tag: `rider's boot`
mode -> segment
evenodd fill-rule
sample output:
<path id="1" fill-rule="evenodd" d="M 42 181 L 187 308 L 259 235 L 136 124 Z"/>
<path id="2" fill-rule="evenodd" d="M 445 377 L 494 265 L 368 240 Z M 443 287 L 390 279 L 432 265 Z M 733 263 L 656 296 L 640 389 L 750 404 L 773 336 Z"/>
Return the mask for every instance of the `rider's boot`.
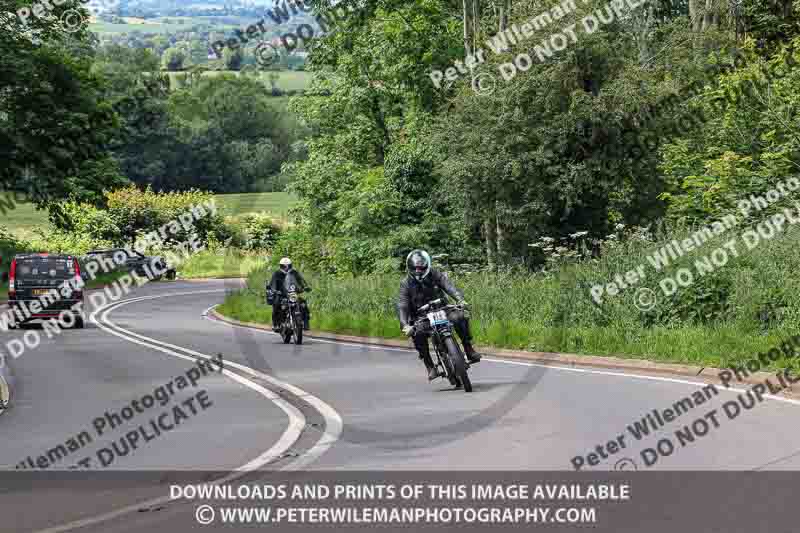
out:
<path id="1" fill-rule="evenodd" d="M 471 343 L 472 342 L 464 342 L 464 349 L 468 360 L 470 364 L 478 363 L 481 359 L 481 355 L 475 351 Z"/>
<path id="2" fill-rule="evenodd" d="M 428 373 L 428 378 L 430 382 L 440 377 L 439 372 L 436 368 L 431 359 L 429 354 L 427 357 L 421 357 L 427 369 Z"/>

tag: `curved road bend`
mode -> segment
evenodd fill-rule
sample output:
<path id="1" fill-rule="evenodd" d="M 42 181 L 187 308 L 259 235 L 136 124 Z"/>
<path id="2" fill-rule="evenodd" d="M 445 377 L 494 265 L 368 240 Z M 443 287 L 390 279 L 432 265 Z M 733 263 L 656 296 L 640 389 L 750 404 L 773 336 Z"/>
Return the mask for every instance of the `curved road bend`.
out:
<path id="1" fill-rule="evenodd" d="M 572 470 L 570 460 L 624 434 L 627 447 L 600 463 L 595 469 L 612 470 L 619 459 L 630 458 L 643 470 L 638 452 L 713 409 L 718 410 L 721 426 L 651 467 L 675 470 L 744 469 L 797 469 L 800 465 L 800 436 L 791 421 L 800 405 L 769 400 L 729 421 L 722 412 L 722 402 L 736 399 L 736 393 L 724 391 L 638 443 L 625 428 L 654 409 L 663 410 L 699 390 L 699 386 L 679 379 L 638 377 L 608 371 L 544 368 L 522 362 L 487 358 L 473 369 L 474 394 L 450 390 L 441 383 L 428 384 L 416 355 L 409 350 L 367 347 L 310 339 L 301 346 L 285 345 L 271 332 L 229 326 L 205 316 L 205 311 L 224 299 L 224 291 L 237 283 L 230 281 L 155 283 L 141 288 L 127 300 L 100 310 L 85 330 L 66 331 L 12 362 L 17 384 L 12 407 L 0 417 L 0 468 L 11 469 L 86 431 L 95 439 L 50 466 L 65 468 L 90 455 L 97 466 L 97 450 L 178 404 L 187 415 L 179 425 L 113 461 L 107 468 L 133 470 L 216 470 L 255 469 L 265 477 L 273 469 L 422 470 Z M 164 497 L 167 491 L 133 486 L 83 494 L 55 488 L 33 492 L 8 487 L 0 498 L 0 516 L 5 523 L 13 516 L 13 531 L 33 531 L 99 515 L 149 498 Z M 158 404 L 98 438 L 92 423 L 107 411 L 114 413 L 188 371 L 194 364 L 194 356 L 224 354 L 225 372 L 201 377 L 196 388 L 180 389 L 163 408 Z M 190 506 L 168 506 L 157 512 L 132 514 L 86 527 L 81 531 L 138 531 L 148 527 L 193 523 Z M 182 402 L 203 389 L 211 405 L 194 413 Z M 2 344 L 24 332 L 0 333 Z"/>

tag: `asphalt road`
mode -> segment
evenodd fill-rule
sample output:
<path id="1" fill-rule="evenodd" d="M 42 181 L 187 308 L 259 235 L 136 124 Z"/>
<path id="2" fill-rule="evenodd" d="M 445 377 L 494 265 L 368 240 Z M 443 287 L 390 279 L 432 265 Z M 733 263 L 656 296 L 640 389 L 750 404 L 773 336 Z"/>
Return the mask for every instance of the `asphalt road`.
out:
<path id="1" fill-rule="evenodd" d="M 154 283 L 97 312 L 85 330 L 68 330 L 50 340 L 42 333 L 42 343 L 11 362 L 16 382 L 11 405 L 0 417 L 0 468 L 12 470 L 63 444 L 68 453 L 48 459 L 46 474 L 75 465 L 90 466 L 89 470 L 217 471 L 258 478 L 278 469 L 351 470 L 571 470 L 574 456 L 598 462 L 594 470 L 754 470 L 796 470 L 800 465 L 800 434 L 793 423 L 800 405 L 768 398 L 730 420 L 722 403 L 737 400 L 737 392 L 723 390 L 637 442 L 628 427 L 654 409 L 662 412 L 702 388 L 684 380 L 581 369 L 548 368 L 519 361 L 488 358 L 470 370 L 475 389 L 470 395 L 439 382 L 429 383 L 415 354 L 408 350 L 360 346 L 307 338 L 303 346 L 285 345 L 271 332 L 233 327 L 205 316 L 208 309 L 224 300 L 224 292 L 239 282 L 227 281 Z M 189 508 L 156 503 L 124 509 L 134 502 L 165 497 L 167 492 L 121 479 L 112 489 L 78 491 L 45 481 L 43 486 L 0 486 L 0 531 L 34 531 L 66 524 L 62 532 L 90 517 L 82 531 L 134 531 L 193 523 Z M 111 429 L 111 415 L 172 382 L 174 396 L 141 411 Z M 224 371 L 216 368 L 181 390 L 176 379 L 197 367 L 197 360 L 222 354 Z M 646 468 L 640 452 L 666 437 L 676 444 L 674 452 Z M 151 439 L 138 438 L 135 450 L 125 446 L 124 436 L 144 425 Z M 674 432 L 688 425 L 696 439 L 680 446 Z M 10 340 L 26 331 L 0 333 L 0 349 Z M 161 414 L 166 429 L 154 437 L 156 421 Z M 607 442 L 620 440 L 626 445 L 611 453 Z M 608 457 L 587 457 L 600 444 Z M 703 416 L 716 409 L 716 417 Z M 184 416 L 174 414 L 177 405 Z"/>

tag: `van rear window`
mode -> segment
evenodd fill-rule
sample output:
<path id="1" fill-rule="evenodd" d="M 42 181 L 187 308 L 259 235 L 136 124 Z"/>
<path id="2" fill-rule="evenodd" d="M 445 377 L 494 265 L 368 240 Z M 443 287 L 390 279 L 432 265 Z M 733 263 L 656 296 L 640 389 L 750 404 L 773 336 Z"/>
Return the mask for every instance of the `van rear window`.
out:
<path id="1" fill-rule="evenodd" d="M 38 257 L 34 258 L 17 259 L 16 276 L 20 281 L 61 280 L 68 279 L 75 275 L 74 262 L 63 258 Z"/>

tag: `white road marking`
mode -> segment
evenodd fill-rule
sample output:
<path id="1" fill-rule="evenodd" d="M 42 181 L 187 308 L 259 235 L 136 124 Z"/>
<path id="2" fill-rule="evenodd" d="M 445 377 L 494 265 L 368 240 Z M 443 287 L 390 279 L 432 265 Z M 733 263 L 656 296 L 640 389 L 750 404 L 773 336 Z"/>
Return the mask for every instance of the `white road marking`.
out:
<path id="1" fill-rule="evenodd" d="M 316 409 L 323 417 L 325 421 L 325 431 L 314 446 L 304 453 L 302 457 L 281 469 L 294 470 L 301 466 L 312 462 L 330 448 L 340 437 L 343 427 L 342 419 L 336 410 L 328 404 L 315 396 L 289 383 L 279 380 L 274 377 L 233 361 L 225 361 L 226 365 L 240 370 L 252 376 L 260 378 L 299 397 Z M 194 351 L 190 349 L 145 336 L 125 329 L 113 323 L 105 316 L 111 309 L 104 312 L 103 320 L 118 330 L 132 337 L 137 337 L 150 343 L 154 343 L 167 348 L 177 349 L 196 356 L 212 360 L 211 356 Z M 188 293 L 171 293 L 167 295 L 148 296 L 125 300 L 125 302 L 140 301 L 168 296 L 214 292 L 220 292 L 220 290 L 211 290 L 209 291 L 192 291 Z"/>
<path id="2" fill-rule="evenodd" d="M 275 403 L 289 415 L 290 423 L 280 440 L 268 450 L 246 464 L 239 467 L 229 475 L 206 483 L 210 485 L 221 485 L 235 480 L 279 457 L 298 439 L 305 424 L 305 417 L 292 405 L 262 386 L 235 373 L 223 369 L 224 375 L 255 390 Z M 165 294 L 154 296 L 132 298 L 109 304 L 94 311 L 89 318 L 103 330 L 125 340 L 163 352 L 178 358 L 195 361 L 195 358 L 143 341 L 143 340 L 181 350 L 201 358 L 212 360 L 211 356 L 149 338 L 129 331 L 116 325 L 106 317 L 109 312 L 129 303 L 164 297 L 215 292 L 222 290 L 207 290 Z M 313 458 L 303 461 L 308 463 L 323 453 L 339 438 L 342 430 L 342 419 L 334 409 L 314 396 L 296 387 L 250 368 L 227 360 L 225 365 L 237 368 L 287 390 L 298 396 L 302 396 L 303 400 L 317 408 L 326 420 L 326 431 L 309 453 L 314 452 Z M 136 503 L 104 514 L 41 530 L 35 533 L 59 533 L 105 522 L 147 507 L 151 507 L 173 501 L 168 496 Z M 95 318 L 101 311 L 100 320 L 105 320 L 114 330 L 106 326 Z M 281 469 L 295 469 L 293 463 Z"/>

